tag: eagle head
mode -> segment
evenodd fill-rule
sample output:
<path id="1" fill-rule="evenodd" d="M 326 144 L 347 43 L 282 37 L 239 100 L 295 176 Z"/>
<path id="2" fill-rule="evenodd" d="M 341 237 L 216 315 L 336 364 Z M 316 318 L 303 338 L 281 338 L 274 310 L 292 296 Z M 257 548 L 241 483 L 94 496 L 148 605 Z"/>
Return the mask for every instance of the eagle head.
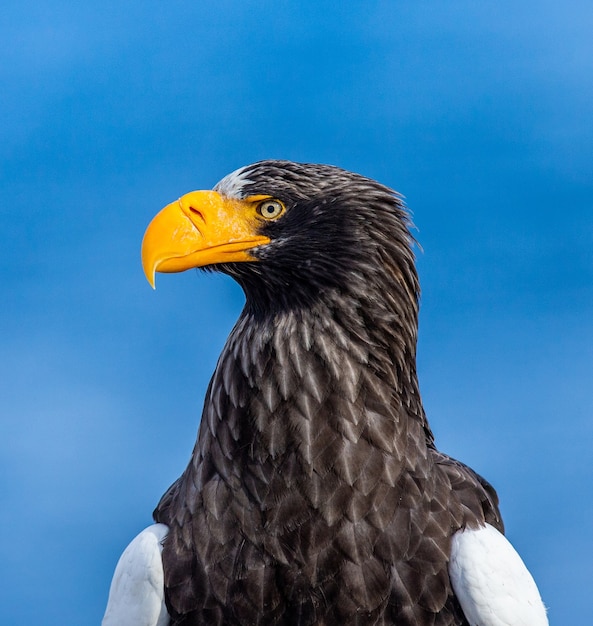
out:
<path id="1" fill-rule="evenodd" d="M 273 310 L 309 306 L 319 298 L 338 293 L 345 297 L 365 297 L 374 289 L 382 299 L 391 282 L 415 313 L 417 307 L 418 281 L 415 269 L 409 218 L 398 193 L 368 178 L 333 166 L 266 160 L 241 168 L 225 177 L 210 191 L 196 191 L 186 194 L 162 210 L 149 225 L 143 240 L 142 259 L 145 275 L 154 288 L 155 272 L 177 272 L 196 267 L 218 270 L 232 276 L 244 288 L 248 307 Z"/>

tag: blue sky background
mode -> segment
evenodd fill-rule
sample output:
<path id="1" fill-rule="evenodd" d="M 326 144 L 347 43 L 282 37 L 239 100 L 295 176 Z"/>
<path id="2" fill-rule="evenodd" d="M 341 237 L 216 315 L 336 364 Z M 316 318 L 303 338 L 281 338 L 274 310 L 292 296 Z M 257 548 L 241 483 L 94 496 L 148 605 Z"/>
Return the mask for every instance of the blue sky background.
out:
<path id="1" fill-rule="evenodd" d="M 191 273 L 158 277 L 154 293 L 142 275 L 138 251 L 146 224 L 161 207 L 189 190 L 210 187 L 231 170 L 265 157 L 331 163 L 374 177 L 406 195 L 423 249 L 418 261 L 423 290 L 419 353 L 420 384 L 438 446 L 483 473 L 499 490 L 508 533 L 536 577 L 554 625 L 589 623 L 593 552 L 593 6 L 590 2 L 356 1 L 351 2 L 91 0 L 86 2 L 7 0 L 0 15 L 0 280 L 2 286 L 0 364 L 0 576 L 0 623 L 93 625 L 100 622 L 114 565 L 125 544 L 146 525 L 161 494 L 185 467 L 194 443 L 204 391 L 225 338 L 242 306 L 242 293 L 229 278 Z"/>

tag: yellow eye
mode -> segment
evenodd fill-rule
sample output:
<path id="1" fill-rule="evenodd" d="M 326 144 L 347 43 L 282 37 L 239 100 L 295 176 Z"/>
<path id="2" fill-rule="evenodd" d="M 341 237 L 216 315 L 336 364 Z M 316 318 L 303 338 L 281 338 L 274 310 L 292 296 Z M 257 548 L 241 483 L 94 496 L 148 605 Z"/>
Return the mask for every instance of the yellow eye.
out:
<path id="1" fill-rule="evenodd" d="M 284 207 L 282 203 L 277 200 L 270 199 L 262 201 L 257 207 L 257 212 L 265 219 L 269 220 L 273 220 L 279 217 L 284 211 Z"/>

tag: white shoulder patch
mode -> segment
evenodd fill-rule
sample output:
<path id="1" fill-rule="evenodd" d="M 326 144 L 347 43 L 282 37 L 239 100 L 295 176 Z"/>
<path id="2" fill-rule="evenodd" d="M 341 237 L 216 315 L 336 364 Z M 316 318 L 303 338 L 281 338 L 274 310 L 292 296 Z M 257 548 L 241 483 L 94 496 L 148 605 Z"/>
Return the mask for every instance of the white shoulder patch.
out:
<path id="1" fill-rule="evenodd" d="M 117 564 L 110 588 L 108 603 L 101 626 L 166 626 L 171 622 L 165 606 L 164 595 L 164 576 L 161 555 L 163 542 L 168 532 L 168 527 L 163 524 L 153 524 L 136 536 L 123 552 Z"/>
<path id="2" fill-rule="evenodd" d="M 492 526 L 488 524 L 480 529 L 459 531 L 452 537 L 451 558 L 449 569 L 452 586 L 467 619 L 471 626 L 547 626 L 548 622 L 545 609 L 535 582 L 518 554 L 508 540 Z"/>
<path id="3" fill-rule="evenodd" d="M 252 183 L 253 181 L 247 178 L 246 168 L 242 167 L 225 176 L 214 188 L 214 190 L 225 196 L 241 199 L 245 197 L 243 190 L 244 185 Z"/>

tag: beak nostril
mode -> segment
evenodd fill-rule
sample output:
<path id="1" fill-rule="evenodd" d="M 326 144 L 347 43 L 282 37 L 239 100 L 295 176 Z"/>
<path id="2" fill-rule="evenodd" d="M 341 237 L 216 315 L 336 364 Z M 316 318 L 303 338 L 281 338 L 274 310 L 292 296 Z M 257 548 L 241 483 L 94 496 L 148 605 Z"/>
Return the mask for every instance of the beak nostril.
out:
<path id="1" fill-rule="evenodd" d="M 203 216 L 202 212 L 192 206 L 189 206 L 189 211 L 199 216 L 202 221 L 205 222 L 204 216 Z"/>

